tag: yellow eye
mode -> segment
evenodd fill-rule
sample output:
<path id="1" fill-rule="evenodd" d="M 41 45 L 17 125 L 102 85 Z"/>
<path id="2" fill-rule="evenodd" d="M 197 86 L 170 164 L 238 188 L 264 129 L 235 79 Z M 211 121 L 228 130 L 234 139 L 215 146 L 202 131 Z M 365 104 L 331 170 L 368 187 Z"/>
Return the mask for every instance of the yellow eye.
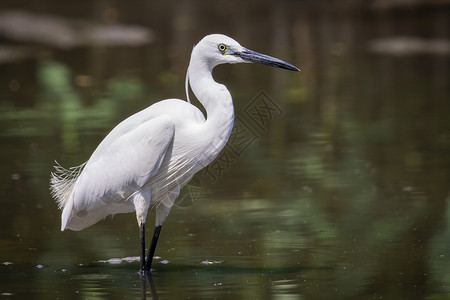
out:
<path id="1" fill-rule="evenodd" d="M 219 44 L 218 48 L 220 52 L 225 53 L 227 49 L 227 46 L 224 44 Z"/>

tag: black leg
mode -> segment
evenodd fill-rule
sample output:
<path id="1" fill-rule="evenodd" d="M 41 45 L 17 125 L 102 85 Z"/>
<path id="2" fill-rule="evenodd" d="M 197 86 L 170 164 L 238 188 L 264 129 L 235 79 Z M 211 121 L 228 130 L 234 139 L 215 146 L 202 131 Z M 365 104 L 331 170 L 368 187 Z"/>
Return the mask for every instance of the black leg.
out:
<path id="1" fill-rule="evenodd" d="M 140 271 L 141 273 L 145 273 L 145 264 L 146 266 L 145 257 L 145 225 L 146 224 L 142 223 L 139 228 L 140 238 Z"/>
<path id="2" fill-rule="evenodd" d="M 146 262 L 145 270 L 148 272 L 152 271 L 151 270 L 152 262 L 156 247 L 157 243 L 160 233 L 162 226 L 161 224 L 160 226 L 156 226 L 154 232 L 149 251 Z"/>

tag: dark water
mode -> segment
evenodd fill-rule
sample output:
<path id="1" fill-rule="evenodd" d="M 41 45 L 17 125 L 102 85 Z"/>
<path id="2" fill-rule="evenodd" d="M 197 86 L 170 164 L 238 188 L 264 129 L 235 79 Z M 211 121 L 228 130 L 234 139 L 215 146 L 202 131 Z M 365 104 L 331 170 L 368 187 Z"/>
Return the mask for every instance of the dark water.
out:
<path id="1" fill-rule="evenodd" d="M 450 297 L 450 250 L 449 199 L 450 169 L 449 32 L 448 5 L 391 5 L 386 1 L 354 2 L 306 1 L 195 3 L 153 4 L 142 1 L 63 4 L 47 0 L 34 5 L 22 1 L 0 4 L 0 164 L 0 299 L 112 299 L 135 298 L 188 299 L 211 298 L 248 299 L 446 299 Z M 67 167 L 83 163 L 110 129 L 124 118 L 162 98 L 184 98 L 184 76 L 192 45 L 211 31 L 228 34 L 249 48 L 285 59 L 303 69 L 298 73 L 251 65 L 220 66 L 215 71 L 215 79 L 227 85 L 235 100 L 236 126 L 229 143 L 217 160 L 189 183 L 164 224 L 152 277 L 147 283 L 138 276 L 138 229 L 134 214 L 117 215 L 80 232 L 60 231 L 60 214 L 48 191 L 48 179 L 55 160 Z M 121 35 L 108 35 L 106 29 Z M 37 24 L 47 24 L 43 31 Z"/>

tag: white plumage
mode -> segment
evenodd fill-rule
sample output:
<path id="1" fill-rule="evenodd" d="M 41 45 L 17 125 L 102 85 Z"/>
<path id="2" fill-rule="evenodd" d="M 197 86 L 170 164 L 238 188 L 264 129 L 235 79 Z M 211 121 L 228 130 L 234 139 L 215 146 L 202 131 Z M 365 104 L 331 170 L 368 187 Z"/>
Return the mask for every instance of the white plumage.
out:
<path id="1" fill-rule="evenodd" d="M 179 99 L 170 99 L 158 102 L 124 120 L 113 129 L 100 144 L 85 164 L 68 170 L 58 165 L 51 177 L 51 191 L 62 211 L 61 231 L 65 229 L 80 230 L 90 226 L 109 215 L 136 211 L 137 220 L 142 231 L 148 210 L 153 205 L 156 209 L 156 227 L 161 227 L 182 187 L 191 179 L 194 174 L 209 164 L 224 147 L 230 135 L 234 118 L 232 98 L 225 86 L 215 82 L 212 76 L 212 69 L 217 65 L 223 63 L 256 62 L 292 70 L 299 69 L 280 60 L 248 50 L 232 39 L 223 35 L 215 34 L 204 37 L 193 49 L 187 75 L 186 84 L 190 84 L 192 91 L 206 110 L 207 119 L 195 105 Z M 141 244 L 144 237 L 141 231 Z M 141 270 L 143 265 L 141 252 Z M 147 268 L 152 263 L 147 261 Z"/>

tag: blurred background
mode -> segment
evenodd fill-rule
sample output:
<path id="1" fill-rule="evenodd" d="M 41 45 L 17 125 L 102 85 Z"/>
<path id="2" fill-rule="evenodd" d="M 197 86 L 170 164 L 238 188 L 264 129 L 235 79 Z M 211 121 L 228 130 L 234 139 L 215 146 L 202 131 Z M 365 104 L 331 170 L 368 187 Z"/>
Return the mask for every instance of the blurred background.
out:
<path id="1" fill-rule="evenodd" d="M 449 299 L 450 295 L 450 227 L 449 223 L 450 149 L 450 1 L 445 0 L 241 1 L 52 1 L 2 0 L 0 4 L 0 299 L 113 299 L 154 297 L 138 277 L 138 228 L 134 214 L 117 215 L 80 232 L 60 231 L 60 213 L 49 193 L 49 177 L 56 160 L 66 167 L 83 164 L 107 133 L 124 118 L 164 98 L 185 98 L 184 79 L 192 48 L 205 34 L 222 33 L 236 39 L 245 47 L 286 60 L 303 70 L 297 73 L 255 65 L 226 65 L 215 68 L 214 78 L 228 87 L 235 101 L 236 125 L 228 146 L 212 165 L 195 176 L 163 225 L 152 284 L 160 298 L 307 299 Z M 152 213 L 147 224 L 154 223 Z"/>

